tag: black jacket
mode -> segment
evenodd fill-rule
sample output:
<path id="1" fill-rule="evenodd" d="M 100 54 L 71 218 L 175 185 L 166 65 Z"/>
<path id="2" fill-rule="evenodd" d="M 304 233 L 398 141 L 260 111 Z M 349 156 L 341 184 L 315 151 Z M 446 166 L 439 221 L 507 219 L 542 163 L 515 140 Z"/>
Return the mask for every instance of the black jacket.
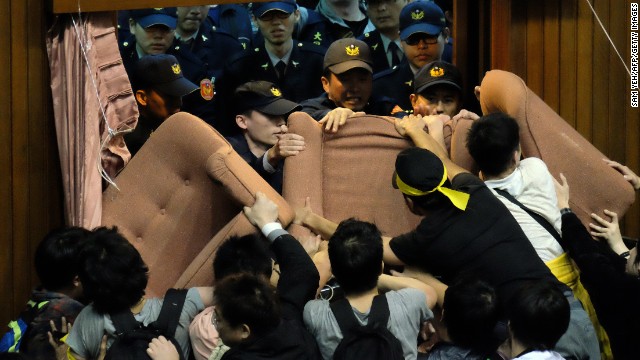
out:
<path id="1" fill-rule="evenodd" d="M 563 246 L 581 270 L 581 282 L 588 291 L 600 322 L 608 334 L 613 354 L 616 360 L 637 359 L 640 352 L 640 343 L 637 338 L 640 333 L 640 314 L 637 310 L 637 306 L 640 301 L 640 279 L 625 273 L 625 259 L 614 253 L 605 243 L 593 240 L 587 230 L 574 213 L 567 213 L 562 216 L 562 230 Z"/>
<path id="2" fill-rule="evenodd" d="M 305 303 L 314 298 L 319 281 L 319 275 L 311 259 L 297 240 L 288 234 L 283 234 L 274 240 L 271 248 L 280 267 L 280 277 L 277 288 L 281 306 L 282 317 L 281 322 L 275 330 L 263 337 L 244 343 L 227 351 L 222 358 L 224 360 L 249 359 L 310 360 L 321 359 L 315 338 L 306 330 L 303 321 L 303 311 Z"/>
<path id="3" fill-rule="evenodd" d="M 275 173 L 270 173 L 264 169 L 263 163 L 263 159 L 266 153 L 260 157 L 256 157 L 250 150 L 247 142 L 243 134 L 236 135 L 227 137 L 227 139 L 234 149 L 245 161 L 251 165 L 253 169 L 279 193 L 282 193 L 283 168 L 284 160 L 279 163 L 275 168 Z"/>

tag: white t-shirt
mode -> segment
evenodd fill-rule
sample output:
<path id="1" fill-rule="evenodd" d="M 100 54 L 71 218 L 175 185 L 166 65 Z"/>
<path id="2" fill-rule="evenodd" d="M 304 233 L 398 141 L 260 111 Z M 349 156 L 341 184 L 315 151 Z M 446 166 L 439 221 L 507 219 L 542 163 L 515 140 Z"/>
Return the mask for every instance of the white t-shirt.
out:
<path id="1" fill-rule="evenodd" d="M 513 359 L 514 360 L 562 360 L 566 359 L 558 353 L 553 351 L 534 351 L 523 354 L 522 356 L 520 356 Z"/>
<path id="2" fill-rule="evenodd" d="M 517 168 L 508 177 L 498 180 L 488 180 L 484 182 L 503 203 L 508 209 L 517 221 L 535 249 L 539 257 L 545 262 L 552 260 L 565 253 L 561 246 L 550 233 L 525 211 L 515 204 L 495 191 L 496 188 L 505 190 L 525 206 L 534 212 L 539 214 L 549 222 L 561 236 L 561 215 L 557 206 L 557 199 L 553 179 L 547 167 L 543 161 L 537 158 L 531 157 L 521 161 Z"/>
<path id="3" fill-rule="evenodd" d="M 417 341 L 420 328 L 423 322 L 433 318 L 433 314 L 426 304 L 426 296 L 421 290 L 406 288 L 398 291 L 390 291 L 385 294 L 389 307 L 390 314 L 387 329 L 401 342 L 405 359 L 410 360 L 417 360 Z M 315 338 L 317 342 L 324 360 L 330 360 L 343 337 L 338 324 L 331 310 L 329 300 L 312 300 L 305 305 L 303 317 L 306 327 Z M 369 313 L 361 313 L 357 310 L 353 309 L 358 321 L 363 325 L 367 325 Z"/>

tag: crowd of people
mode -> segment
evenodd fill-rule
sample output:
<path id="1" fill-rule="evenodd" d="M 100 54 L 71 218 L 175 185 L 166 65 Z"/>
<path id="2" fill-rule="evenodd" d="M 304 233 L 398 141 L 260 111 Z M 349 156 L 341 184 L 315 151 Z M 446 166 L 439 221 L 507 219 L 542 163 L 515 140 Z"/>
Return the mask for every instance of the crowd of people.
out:
<path id="1" fill-rule="evenodd" d="M 34 263 L 41 284 L 33 291 L 26 308 L 0 343 L 0 359 L 349 359 L 637 359 L 640 318 L 633 309 L 640 299 L 640 258 L 636 244 L 625 243 L 619 229 L 618 215 L 604 208 L 586 228 L 569 208 L 569 186 L 563 175 L 557 181 L 539 158 L 522 159 L 518 122 L 505 113 L 479 116 L 463 109 L 462 75 L 451 62 L 451 1 L 338 0 L 285 1 L 133 10 L 119 14 L 121 52 L 141 115 L 137 124 L 123 137 L 133 156 L 166 118 L 181 110 L 202 118 L 226 137 L 237 153 L 278 192 L 282 191 L 284 160 L 305 150 L 305 138 L 288 131 L 287 117 L 296 110 L 306 112 L 328 132 L 338 132 L 352 117 L 368 114 L 394 117 L 396 130 L 415 145 L 397 154 L 392 182 L 410 211 L 423 219 L 415 229 L 390 239 L 373 224 L 352 217 L 335 223 L 313 212 L 309 203 L 296 210 L 295 222 L 317 234 L 313 248 L 307 249 L 278 223 L 278 206 L 261 192 L 243 212 L 256 229 L 255 234 L 228 238 L 218 247 L 212 266 L 215 282 L 160 298 L 145 297 L 149 270 L 139 252 L 115 227 L 89 230 L 75 227 L 53 230 L 37 247 Z M 481 172 L 477 176 L 450 160 L 444 140 L 444 123 L 455 116 L 472 119 L 465 146 Z M 606 159 L 638 191 L 640 178 L 626 166 Z M 143 341 L 140 349 L 125 341 Z M 149 330 L 153 336 L 139 340 Z"/>

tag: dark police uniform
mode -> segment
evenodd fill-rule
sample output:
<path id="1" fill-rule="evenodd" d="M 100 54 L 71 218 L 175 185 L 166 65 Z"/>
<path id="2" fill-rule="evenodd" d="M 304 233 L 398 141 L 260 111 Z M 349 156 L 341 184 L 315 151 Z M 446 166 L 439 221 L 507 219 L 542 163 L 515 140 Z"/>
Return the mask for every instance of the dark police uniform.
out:
<path id="1" fill-rule="evenodd" d="M 304 100 L 320 95 L 323 91 L 321 80 L 323 69 L 324 49 L 318 45 L 294 41 L 290 57 L 284 76 L 279 78 L 264 45 L 237 55 L 228 62 L 219 86 L 220 92 L 219 101 L 226 104 L 233 98 L 233 93 L 237 87 L 249 81 L 263 80 L 275 84 L 281 91 L 284 98 L 298 103 Z M 220 131 L 227 135 L 235 129 L 235 123 L 230 120 L 234 115 L 221 108 L 218 117 L 226 119 Z"/>
<path id="2" fill-rule="evenodd" d="M 209 20 L 211 20 L 213 25 L 229 34 L 240 42 L 244 50 L 252 49 L 252 45 L 251 41 L 253 34 L 251 23 L 251 17 L 246 7 L 241 4 L 220 4 L 214 7 L 212 6 L 209 11 Z"/>
<path id="3" fill-rule="evenodd" d="M 407 113 L 413 113 L 413 108 L 411 104 L 410 97 L 414 90 L 413 83 L 414 79 L 414 75 L 406 58 L 399 65 L 391 69 L 386 70 L 374 75 L 373 84 L 373 96 L 385 96 L 393 98 L 399 106 L 403 110 Z"/>
<path id="4" fill-rule="evenodd" d="M 193 43 L 198 44 L 198 53 L 189 52 L 189 45 L 182 45 L 176 40 L 172 46 L 167 50 L 167 54 L 175 56 L 179 63 L 185 77 L 201 88 L 182 98 L 182 110 L 199 117 L 212 126 L 217 127 L 216 119 L 217 115 L 216 109 L 216 80 L 222 76 L 224 58 L 215 52 L 223 54 L 219 49 L 231 49 L 228 51 L 242 51 L 240 44 L 227 34 L 221 34 L 211 29 L 211 32 L 199 33 Z M 135 36 L 131 35 L 126 41 L 121 43 L 120 52 L 127 73 L 133 82 L 135 78 L 133 71 L 138 60 Z"/>
<path id="5" fill-rule="evenodd" d="M 370 50 L 371 56 L 373 63 L 372 69 L 374 74 L 378 73 L 391 68 L 387 56 L 383 42 L 380 34 L 378 30 L 373 30 L 375 31 L 368 32 L 359 37 L 358 39 L 363 41 L 369 46 Z"/>

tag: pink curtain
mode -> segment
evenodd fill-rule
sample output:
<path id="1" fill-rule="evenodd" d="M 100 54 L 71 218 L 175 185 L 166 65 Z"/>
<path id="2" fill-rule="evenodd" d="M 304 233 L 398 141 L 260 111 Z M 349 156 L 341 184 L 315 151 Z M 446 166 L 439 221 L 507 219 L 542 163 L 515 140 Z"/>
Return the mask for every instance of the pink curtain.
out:
<path id="1" fill-rule="evenodd" d="M 92 228 L 100 225 L 102 209 L 101 199 L 103 178 L 108 183 L 131 158 L 122 138 L 122 132 L 135 127 L 138 116 L 137 106 L 118 49 L 114 25 L 115 15 L 109 12 L 86 14 L 62 15 L 57 17 L 47 36 L 47 48 L 51 73 L 51 84 L 57 139 L 63 179 L 66 221 L 68 225 L 82 226 Z"/>

